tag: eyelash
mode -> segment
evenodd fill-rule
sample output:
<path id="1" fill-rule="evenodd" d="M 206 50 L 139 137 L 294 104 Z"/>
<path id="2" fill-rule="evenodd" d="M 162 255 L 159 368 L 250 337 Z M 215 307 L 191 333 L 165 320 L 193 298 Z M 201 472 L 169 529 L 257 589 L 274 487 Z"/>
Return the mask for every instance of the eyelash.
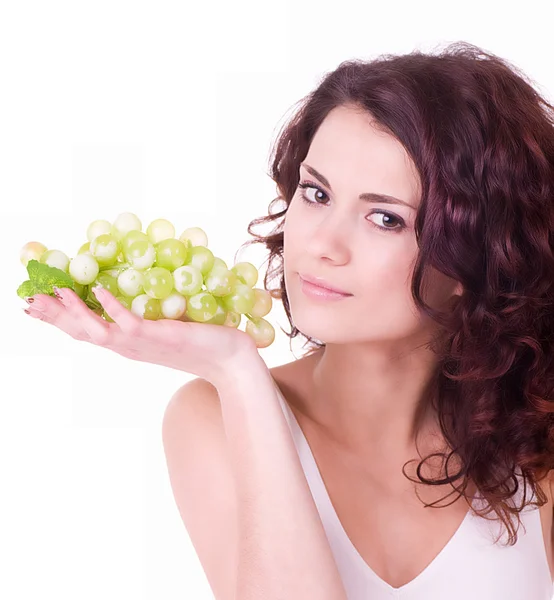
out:
<path id="1" fill-rule="evenodd" d="M 370 221 L 371 224 L 378 229 L 397 233 L 405 228 L 405 223 L 400 217 L 382 210 L 375 210 L 369 214 L 381 214 L 394 219 L 399 222 L 399 226 L 391 228 L 392 227 L 385 227 L 378 225 Z M 325 191 L 318 185 L 312 182 L 302 182 L 298 184 L 298 188 L 305 189 L 315 189 L 327 195 Z M 310 200 L 306 196 L 302 191 L 299 195 L 305 204 L 312 207 L 320 205 L 326 206 L 326 204 Z"/>

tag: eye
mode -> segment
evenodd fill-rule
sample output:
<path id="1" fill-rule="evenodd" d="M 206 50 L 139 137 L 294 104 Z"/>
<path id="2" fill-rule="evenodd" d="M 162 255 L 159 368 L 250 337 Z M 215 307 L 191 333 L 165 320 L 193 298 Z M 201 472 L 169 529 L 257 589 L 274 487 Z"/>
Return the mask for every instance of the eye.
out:
<path id="1" fill-rule="evenodd" d="M 300 194 L 301 199 L 306 205 L 314 207 L 323 206 L 327 206 L 328 200 L 322 200 L 321 195 L 328 197 L 325 191 L 315 183 L 306 181 L 298 184 L 298 188 L 302 190 L 316 190 L 316 197 L 319 193 L 320 197 L 313 200 L 308 197 L 306 192 L 302 191 Z M 381 210 L 372 210 L 368 216 L 375 214 L 381 215 L 386 219 L 396 222 L 397 225 L 393 227 L 387 227 L 377 224 L 370 220 L 369 222 L 375 227 L 380 230 L 398 232 L 405 228 L 405 223 L 398 215 Z"/>
<path id="2" fill-rule="evenodd" d="M 326 196 L 326 193 L 318 186 L 309 182 L 303 182 L 299 183 L 298 187 L 305 190 L 315 189 L 317 193 L 318 192 Z M 306 204 L 320 204 L 320 202 L 311 200 L 307 197 L 305 192 L 301 192 L 301 197 Z"/>

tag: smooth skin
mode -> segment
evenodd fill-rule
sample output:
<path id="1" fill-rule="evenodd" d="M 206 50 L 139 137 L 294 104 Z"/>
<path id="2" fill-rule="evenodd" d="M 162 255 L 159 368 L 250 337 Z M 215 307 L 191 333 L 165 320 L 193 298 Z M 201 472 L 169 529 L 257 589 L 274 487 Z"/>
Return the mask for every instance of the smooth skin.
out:
<path id="1" fill-rule="evenodd" d="M 157 364 L 196 375 L 215 385 L 236 365 L 249 359 L 254 360 L 258 355 L 254 340 L 242 330 L 217 325 L 164 319 L 156 321 L 143 319 L 126 308 L 107 290 L 102 288 L 95 292 L 98 300 L 114 322 L 107 321 L 95 313 L 70 288 L 60 288 L 56 298 L 45 294 L 37 294 L 29 300 L 29 314 L 60 329 L 75 339 L 104 347 L 130 359 Z"/>

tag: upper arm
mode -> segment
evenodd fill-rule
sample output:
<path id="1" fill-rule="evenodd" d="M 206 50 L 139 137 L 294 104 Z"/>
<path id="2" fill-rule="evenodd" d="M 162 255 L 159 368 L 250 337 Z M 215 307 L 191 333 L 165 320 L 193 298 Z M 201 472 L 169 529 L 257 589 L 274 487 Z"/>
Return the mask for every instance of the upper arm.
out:
<path id="1" fill-rule="evenodd" d="M 202 566 L 216 600 L 230 600 L 234 598 L 235 589 L 237 552 L 236 499 L 234 481 L 227 455 L 225 433 L 217 390 L 206 380 L 197 378 L 182 386 L 171 399 L 164 413 L 162 427 L 163 444 L 171 486 L 179 512 Z"/>

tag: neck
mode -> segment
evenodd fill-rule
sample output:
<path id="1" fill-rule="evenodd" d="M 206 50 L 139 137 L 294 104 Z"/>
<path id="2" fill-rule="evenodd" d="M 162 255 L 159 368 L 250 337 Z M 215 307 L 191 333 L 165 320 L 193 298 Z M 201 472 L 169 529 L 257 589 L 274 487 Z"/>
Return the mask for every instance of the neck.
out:
<path id="1" fill-rule="evenodd" d="M 436 374 L 436 355 L 424 347 L 399 357 L 398 352 L 392 353 L 365 349 L 352 345 L 329 345 L 307 358 L 313 362 L 309 393 L 314 402 L 310 403 L 313 414 L 309 415 L 330 437 L 343 447 L 356 452 L 370 452 L 375 456 L 407 455 L 414 452 L 420 439 L 441 437 L 431 400 Z"/>

